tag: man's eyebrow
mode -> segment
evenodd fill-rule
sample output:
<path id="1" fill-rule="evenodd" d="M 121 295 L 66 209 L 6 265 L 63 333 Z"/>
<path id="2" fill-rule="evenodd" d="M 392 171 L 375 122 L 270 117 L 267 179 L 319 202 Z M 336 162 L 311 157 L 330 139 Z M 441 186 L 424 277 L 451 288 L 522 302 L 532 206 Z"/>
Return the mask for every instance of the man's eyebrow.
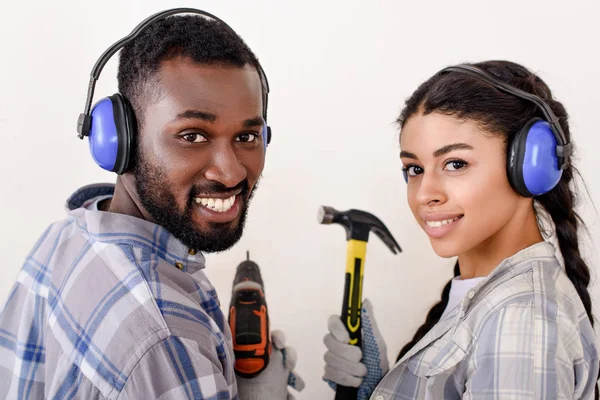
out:
<path id="1" fill-rule="evenodd" d="M 208 122 L 214 122 L 218 119 L 216 115 L 211 113 L 198 110 L 187 110 L 177 115 L 177 119 L 197 119 Z"/>
<path id="2" fill-rule="evenodd" d="M 190 109 L 178 114 L 176 119 L 197 119 L 208 122 L 214 122 L 219 118 L 215 114 L 203 111 Z M 252 118 L 244 120 L 243 124 L 243 128 L 250 128 L 263 125 L 264 121 L 261 116 L 257 116 Z"/>
<path id="3" fill-rule="evenodd" d="M 250 128 L 258 126 L 262 126 L 264 122 L 263 118 L 259 116 L 256 116 L 256 117 L 248 119 L 243 122 L 243 127 L 246 128 Z"/>

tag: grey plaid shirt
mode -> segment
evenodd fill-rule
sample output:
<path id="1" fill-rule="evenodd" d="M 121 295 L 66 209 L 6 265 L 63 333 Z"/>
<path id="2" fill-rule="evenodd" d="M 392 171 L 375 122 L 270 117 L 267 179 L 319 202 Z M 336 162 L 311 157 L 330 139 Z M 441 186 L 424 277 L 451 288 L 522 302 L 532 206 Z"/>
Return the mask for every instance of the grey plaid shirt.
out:
<path id="1" fill-rule="evenodd" d="M 554 246 L 544 242 L 529 247 L 503 262 L 488 277 L 469 292 L 463 302 L 446 315 L 416 346 L 404 356 L 379 384 L 371 396 L 371 400 L 446 399 L 593 399 L 599 369 L 598 346 L 596 337 L 577 292 L 554 255 Z"/>
<path id="2" fill-rule="evenodd" d="M 112 192 L 112 186 L 91 185 L 76 193 L 70 200 L 69 218 L 51 225 L 43 234 L 25 261 L 16 283 L 0 312 L 0 399 L 238 399 L 234 373 L 231 334 L 213 287 L 203 273 L 204 259 L 201 254 L 187 248 L 160 226 L 134 217 L 85 209 L 91 198 Z"/>

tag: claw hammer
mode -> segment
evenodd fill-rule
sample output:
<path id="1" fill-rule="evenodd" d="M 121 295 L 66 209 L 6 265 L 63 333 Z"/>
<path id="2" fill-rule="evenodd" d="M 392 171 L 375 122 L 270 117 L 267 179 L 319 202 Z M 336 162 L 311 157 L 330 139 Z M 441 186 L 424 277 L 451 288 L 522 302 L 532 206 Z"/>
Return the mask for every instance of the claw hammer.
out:
<path id="1" fill-rule="evenodd" d="M 347 240 L 347 257 L 345 277 L 345 283 L 341 319 L 349 333 L 350 339 L 349 343 L 360 347 L 362 343 L 361 331 L 362 287 L 363 282 L 366 248 L 370 231 L 374 232 L 388 247 L 395 254 L 402 251 L 398 244 L 383 222 L 373 215 L 367 212 L 353 209 L 345 211 L 340 211 L 328 206 L 320 206 L 317 219 L 320 224 L 340 224 L 345 228 Z M 353 400 L 357 398 L 358 388 L 337 385 L 335 400 Z"/>

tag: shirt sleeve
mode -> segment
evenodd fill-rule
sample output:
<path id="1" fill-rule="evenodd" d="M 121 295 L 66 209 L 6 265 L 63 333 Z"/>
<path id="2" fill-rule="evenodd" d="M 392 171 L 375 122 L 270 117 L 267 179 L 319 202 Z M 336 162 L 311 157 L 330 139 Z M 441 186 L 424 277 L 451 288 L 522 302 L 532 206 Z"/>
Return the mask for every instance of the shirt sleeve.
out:
<path id="1" fill-rule="evenodd" d="M 46 303 L 42 297 L 34 293 L 27 287 L 20 283 L 16 283 L 11 291 L 5 304 L 0 304 L 0 399 L 44 398 L 44 366 L 46 351 L 44 340 L 45 328 L 45 319 L 44 310 Z"/>
<path id="2" fill-rule="evenodd" d="M 553 304 L 537 305 L 533 302 L 527 303 L 510 304 L 496 311 L 485 323 L 475 344 L 469 369 L 463 399 L 475 399 L 479 400 L 504 398 L 517 399 L 584 399 L 593 398 L 598 367 L 597 356 L 586 352 L 586 339 L 572 322 L 566 318 L 561 319 Z"/>
<path id="3" fill-rule="evenodd" d="M 132 372 L 118 398 L 119 400 L 150 399 L 171 400 L 169 399 L 218 400 L 238 399 L 237 390 L 235 383 L 228 386 L 215 350 L 208 349 L 201 344 L 192 340 L 174 336 L 169 336 L 152 347 L 142 358 Z"/>

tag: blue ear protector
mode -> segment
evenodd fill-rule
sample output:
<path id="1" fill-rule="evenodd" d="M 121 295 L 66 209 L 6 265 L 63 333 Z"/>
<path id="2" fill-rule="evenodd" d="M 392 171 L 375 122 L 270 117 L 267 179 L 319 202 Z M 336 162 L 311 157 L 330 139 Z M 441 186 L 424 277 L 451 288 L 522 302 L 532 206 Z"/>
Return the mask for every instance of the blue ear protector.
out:
<path id="1" fill-rule="evenodd" d="M 513 138 L 508 148 L 507 155 L 507 175 L 512 188 L 523 197 L 532 197 L 544 194 L 553 189 L 559 182 L 563 171 L 568 165 L 568 160 L 572 150 L 572 145 L 568 143 L 557 118 L 548 104 L 539 97 L 509 85 L 497 79 L 477 68 L 469 65 L 460 65 L 445 68 L 440 72 L 458 72 L 470 74 L 503 91 L 534 103 L 544 114 L 545 120 L 538 118 L 534 118 L 527 122 Z M 405 182 L 408 178 L 407 173 L 403 170 Z"/>
<path id="2" fill-rule="evenodd" d="M 77 126 L 78 136 L 81 140 L 88 135 L 91 155 L 97 164 L 103 169 L 114 172 L 120 175 L 129 170 L 130 166 L 130 156 L 137 125 L 134 112 L 128 100 L 120 92 L 100 100 L 92 107 L 91 107 L 96 82 L 104 66 L 115 53 L 138 36 L 142 30 L 152 23 L 172 15 L 186 13 L 199 14 L 221 22 L 235 34 L 232 28 L 219 18 L 207 12 L 191 8 L 176 8 L 157 13 L 147 18 L 134 28 L 129 35 L 121 39 L 106 50 L 96 62 L 91 72 L 84 112 L 79 117 Z M 263 117 L 265 121 L 262 132 L 265 149 L 271 140 L 271 128 L 266 124 L 269 87 L 267 77 L 259 63 L 257 67 L 261 81 L 263 98 Z"/>

